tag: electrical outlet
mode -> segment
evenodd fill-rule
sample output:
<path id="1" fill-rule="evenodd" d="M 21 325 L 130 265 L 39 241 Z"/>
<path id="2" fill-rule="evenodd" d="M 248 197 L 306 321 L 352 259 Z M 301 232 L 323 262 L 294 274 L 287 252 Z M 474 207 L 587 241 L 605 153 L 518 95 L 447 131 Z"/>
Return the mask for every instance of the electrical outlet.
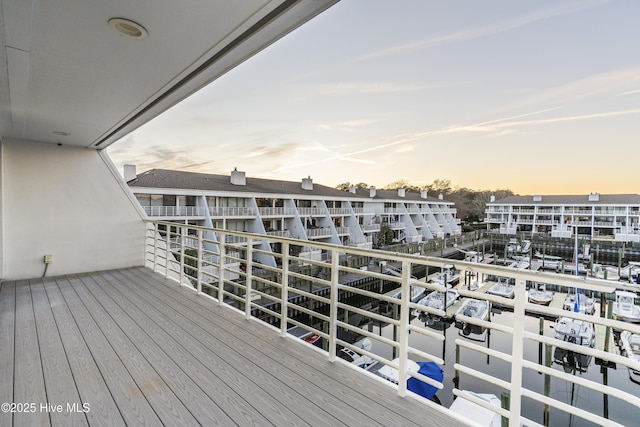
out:
<path id="1" fill-rule="evenodd" d="M 51 255 L 45 255 L 44 258 L 44 263 L 47 264 L 51 264 L 53 260 L 53 256 Z"/>

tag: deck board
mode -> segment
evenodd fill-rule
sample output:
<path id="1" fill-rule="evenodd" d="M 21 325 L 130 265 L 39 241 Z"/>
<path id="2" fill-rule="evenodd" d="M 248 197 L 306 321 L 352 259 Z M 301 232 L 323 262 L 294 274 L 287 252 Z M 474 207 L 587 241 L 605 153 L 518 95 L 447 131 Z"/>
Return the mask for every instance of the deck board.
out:
<path id="1" fill-rule="evenodd" d="M 15 285 L 12 281 L 0 284 L 0 403 L 13 402 L 14 345 L 15 299 Z M 6 426 L 12 424 L 12 415 L 8 412 L 0 411 L 0 425 Z"/>
<path id="2" fill-rule="evenodd" d="M 394 388 L 376 385 L 377 379 L 369 378 L 361 373 L 353 373 L 351 367 L 332 364 L 326 360 L 326 356 L 315 357 L 309 364 L 307 349 L 300 345 L 291 343 L 288 339 L 280 339 L 273 343 L 273 332 L 257 322 L 245 321 L 241 329 L 234 324 L 238 315 L 229 310 L 210 311 L 211 302 L 201 297 L 186 288 L 181 288 L 177 296 L 172 288 L 156 287 L 152 289 L 158 294 L 162 292 L 168 299 L 171 295 L 181 305 L 176 308 L 182 311 L 187 310 L 197 312 L 199 317 L 194 318 L 194 321 L 201 321 L 208 316 L 216 316 L 215 324 L 228 334 L 226 338 L 231 344 L 239 338 L 253 346 L 247 353 L 259 358 L 255 363 L 262 364 L 269 360 L 276 360 L 288 368 L 295 367 L 297 371 L 304 372 L 305 377 L 321 389 L 313 389 L 306 391 L 310 395 L 333 395 L 350 406 L 352 412 L 359 412 L 357 419 L 361 420 L 371 418 L 373 424 L 380 422 L 386 425 L 393 424 L 400 415 L 405 419 L 405 425 L 410 425 L 410 421 L 420 426 L 424 421 L 420 414 L 408 413 L 396 413 L 396 404 L 384 407 L 390 396 L 397 393 Z M 117 274 L 135 274 L 146 275 L 145 270 L 129 271 L 123 272 L 118 270 Z M 344 386 L 336 390 L 334 381 L 341 381 Z M 165 303 L 170 305 L 175 303 L 164 298 Z M 261 343 L 262 339 L 271 343 L 267 346 Z M 150 283 L 146 283 L 147 290 L 151 290 Z M 138 281 L 139 286 L 143 286 L 144 281 Z M 162 282 L 170 287 L 172 282 Z M 364 390 L 369 390 L 368 394 L 362 394 Z M 407 400 L 398 399 L 401 403 Z"/>
<path id="3" fill-rule="evenodd" d="M 269 413 L 269 419 L 274 421 L 279 414 L 287 417 L 274 423 L 278 425 L 289 420 L 299 419 L 296 425 L 305 421 L 315 425 L 323 423 L 333 424 L 340 421 L 351 424 L 362 421 L 355 417 L 351 407 L 335 399 L 324 401 L 321 410 L 306 411 L 302 409 L 297 409 L 304 417 L 294 413 L 285 405 L 293 399 L 304 399 L 308 401 L 301 408 L 316 406 L 306 396 L 324 397 L 324 393 L 319 393 L 317 386 L 299 377 L 294 377 L 282 363 L 282 354 L 278 354 L 280 360 L 276 361 L 266 356 L 259 347 L 248 346 L 240 337 L 236 328 L 217 319 L 215 324 L 221 329 L 213 336 L 201 327 L 194 326 L 202 323 L 206 319 L 193 315 L 189 306 L 180 306 L 174 301 L 168 300 L 163 303 L 176 310 L 171 317 L 175 323 L 182 326 L 183 330 L 175 330 L 175 337 L 191 334 L 195 342 L 188 347 L 193 351 L 198 351 L 198 357 L 204 358 L 208 364 L 215 364 L 217 371 L 224 368 L 236 371 L 235 375 L 249 375 L 253 384 L 244 392 L 252 394 L 252 399 L 265 399 L 270 398 L 267 407 L 271 409 L 279 408 L 284 414 Z M 147 292 L 152 289 L 146 289 L 140 280 L 140 288 L 131 292 Z M 216 350 L 224 355 L 224 359 L 216 355 Z M 380 425 L 373 421 L 373 425 Z M 221 346 L 225 351 L 220 351 Z M 331 407 L 331 412 L 326 411 Z"/>
<path id="4" fill-rule="evenodd" d="M 50 410 L 51 425 L 65 425 L 84 426 L 89 425 L 84 411 L 68 411 L 67 404 L 76 405 L 74 408 L 82 409 L 82 405 L 60 336 L 51 309 L 43 284 L 41 280 L 31 280 L 30 284 L 34 315 L 37 325 L 37 336 L 47 397 L 47 404 L 63 408 L 62 410 Z"/>
<path id="5" fill-rule="evenodd" d="M 2 425 L 52 425 L 297 425 L 424 425 L 426 421 L 433 426 L 459 425 L 443 412 L 410 398 L 399 398 L 396 390 L 385 382 L 340 362 L 330 363 L 325 353 L 285 338 L 261 322 L 245 320 L 240 314 L 196 293 L 144 268 L 129 269 L 2 283 L 0 289 L 0 396 L 12 402 L 19 398 L 37 402 L 89 403 L 92 409 L 84 414 L 50 414 L 45 412 L 0 418 Z"/>
<path id="6" fill-rule="evenodd" d="M 49 413 L 45 411 L 40 411 L 39 405 L 47 400 L 37 337 L 37 333 L 30 288 L 28 281 L 20 281 L 16 283 L 15 330 L 20 332 L 15 334 L 14 373 L 14 391 L 13 402 L 23 404 L 32 404 L 37 407 L 24 411 L 19 410 L 13 414 L 13 425 L 50 425 Z"/>
<path id="7" fill-rule="evenodd" d="M 142 392 L 104 335 L 86 307 L 75 293 L 67 278 L 61 278 L 56 280 L 63 297 L 73 316 L 77 325 L 99 368 L 102 376 L 111 392 L 126 423 L 130 425 L 160 425 L 160 420 Z"/>
<path id="8" fill-rule="evenodd" d="M 78 393 L 82 403 L 88 403 L 90 411 L 85 414 L 91 426 L 125 426 L 125 422 L 122 416 L 82 335 L 54 279 L 44 279 L 43 283 L 51 308 L 75 381 Z"/>

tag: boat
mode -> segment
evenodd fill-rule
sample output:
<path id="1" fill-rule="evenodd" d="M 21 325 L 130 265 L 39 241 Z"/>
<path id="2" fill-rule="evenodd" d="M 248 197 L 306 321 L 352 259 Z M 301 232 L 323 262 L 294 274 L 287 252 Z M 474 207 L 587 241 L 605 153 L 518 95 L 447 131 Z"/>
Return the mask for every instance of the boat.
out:
<path id="1" fill-rule="evenodd" d="M 359 367 L 365 369 L 375 362 L 374 359 L 364 355 L 362 355 L 353 350 L 349 348 L 344 347 L 339 351 L 338 356 L 354 365 Z M 366 337 L 361 344 L 361 348 L 366 351 L 370 352 L 372 348 L 372 342 Z"/>
<path id="2" fill-rule="evenodd" d="M 612 313 L 614 319 L 634 323 L 640 323 L 640 305 L 636 304 L 637 294 L 628 291 L 616 290 L 615 293 L 615 301 L 613 302 Z"/>
<path id="3" fill-rule="evenodd" d="M 459 281 L 460 276 L 460 272 L 453 265 L 449 264 L 445 264 L 442 268 L 441 272 L 429 280 L 439 284 L 444 285 L 446 280 L 446 286 L 451 287 Z"/>
<path id="4" fill-rule="evenodd" d="M 446 294 L 446 306 L 445 303 L 445 292 L 437 291 L 432 292 L 428 295 L 417 302 L 418 305 L 444 311 L 453 304 L 459 295 L 457 290 L 453 289 L 447 289 Z M 425 312 L 417 307 L 414 311 L 414 316 L 425 316 L 432 315 L 432 313 Z"/>
<path id="5" fill-rule="evenodd" d="M 563 305 L 564 310 L 580 312 L 581 313 L 590 315 L 595 313 L 595 299 L 587 296 L 577 291 L 568 293 L 564 300 Z"/>
<path id="6" fill-rule="evenodd" d="M 467 336 L 471 333 L 478 334 L 482 334 L 486 328 L 481 326 L 465 322 L 460 316 L 464 316 L 479 320 L 484 320 L 485 322 L 488 318 L 490 305 L 488 301 L 474 298 L 466 298 L 455 314 L 455 326 L 462 330 L 463 335 Z"/>
<path id="7" fill-rule="evenodd" d="M 411 294 L 411 302 L 416 302 L 420 300 L 424 295 L 425 288 L 422 287 L 417 285 L 412 285 L 410 286 Z M 402 294 L 400 290 L 392 295 L 392 297 L 397 299 L 401 299 Z"/>
<path id="8" fill-rule="evenodd" d="M 568 317 L 561 317 L 556 320 L 555 329 L 555 338 L 562 341 L 590 348 L 594 348 L 595 344 L 595 328 L 593 323 Z M 554 349 L 554 360 L 558 363 L 562 364 L 566 369 L 575 369 L 584 372 L 590 363 L 592 356 L 558 347 Z"/>
<path id="9" fill-rule="evenodd" d="M 554 293 L 553 291 L 546 291 L 546 284 L 542 283 L 538 283 L 534 282 L 532 288 L 530 288 L 528 295 L 528 301 L 535 304 L 544 305 L 549 305 L 553 299 Z"/>
<path id="10" fill-rule="evenodd" d="M 419 373 L 425 376 L 441 383 L 444 377 L 442 368 L 434 362 L 417 362 L 407 359 L 407 370 L 410 372 Z M 428 399 L 433 400 L 437 399 L 435 395 L 438 389 L 435 387 L 411 376 L 407 380 L 407 389 Z M 399 370 L 381 362 L 377 362 L 367 368 L 367 370 L 395 384 L 399 383 Z M 391 361 L 392 364 L 399 365 L 400 358 L 396 358 Z"/>
<path id="11" fill-rule="evenodd" d="M 544 255 L 537 251 L 535 255 L 537 257 L 536 261 L 540 264 L 541 268 L 557 270 L 561 268 L 563 261 L 562 257 L 556 256 Z"/>
<path id="12" fill-rule="evenodd" d="M 640 278 L 640 262 L 630 262 L 625 266 L 620 268 L 620 272 L 619 273 L 620 279 L 631 282 L 638 283 L 635 279 Z"/>
<path id="13" fill-rule="evenodd" d="M 620 281 L 620 275 L 617 267 L 609 266 L 604 266 L 600 264 L 594 264 L 593 267 L 592 273 L 596 278 L 614 281 Z"/>
<path id="14" fill-rule="evenodd" d="M 514 298 L 515 290 L 515 284 L 509 284 L 506 279 L 499 278 L 497 282 L 487 290 L 487 293 L 490 294 L 507 298 Z"/>
<path id="15" fill-rule="evenodd" d="M 632 333 L 629 331 L 623 331 L 620 335 L 620 345 L 624 356 L 636 362 L 640 362 L 640 335 Z M 640 371 L 633 368 L 629 368 L 629 372 L 631 380 L 635 382 L 640 383 Z"/>
<path id="16" fill-rule="evenodd" d="M 449 409 L 453 412 L 477 425 L 485 427 L 501 427 L 501 416 L 497 413 L 467 399 L 463 396 L 471 396 L 481 400 L 497 408 L 501 408 L 501 401 L 495 394 L 487 394 L 477 393 L 467 390 L 460 390 L 461 395 L 456 398 Z"/>

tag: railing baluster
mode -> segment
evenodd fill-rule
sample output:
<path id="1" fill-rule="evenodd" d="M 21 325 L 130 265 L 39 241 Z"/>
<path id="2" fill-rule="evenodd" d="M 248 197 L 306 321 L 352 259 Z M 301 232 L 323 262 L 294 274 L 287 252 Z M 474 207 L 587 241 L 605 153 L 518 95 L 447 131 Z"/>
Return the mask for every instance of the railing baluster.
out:
<path id="1" fill-rule="evenodd" d="M 287 332 L 288 322 L 288 295 L 289 263 L 289 242 L 284 242 L 282 245 L 282 267 L 281 290 L 281 336 L 285 337 Z"/>
<path id="2" fill-rule="evenodd" d="M 197 253 L 197 262 L 196 275 L 197 293 L 199 296 L 202 292 L 202 276 L 201 272 L 202 266 L 203 244 L 202 240 L 203 238 L 203 229 L 197 229 L 197 240 L 198 238 L 197 245 L 198 246 Z"/>
<path id="3" fill-rule="evenodd" d="M 338 290 L 339 280 L 339 260 L 340 252 L 336 249 L 330 252 L 332 253 L 331 264 L 331 292 L 330 296 L 331 300 L 330 313 L 329 336 L 329 360 L 334 363 L 336 356 L 337 321 L 337 308 L 339 289 Z"/>
<path id="4" fill-rule="evenodd" d="M 525 318 L 526 288 L 526 281 L 518 278 L 515 285 L 513 325 L 512 348 L 511 383 L 509 426 L 514 427 L 520 426 L 522 378 L 522 361 L 524 357 L 524 341 Z"/>
<path id="5" fill-rule="evenodd" d="M 180 284 L 182 287 L 184 282 L 185 258 L 185 253 L 184 248 L 187 230 L 186 227 L 182 226 L 183 227 L 180 227 L 180 263 L 180 270 L 179 274 L 180 280 Z"/>
<path id="6" fill-rule="evenodd" d="M 400 328 L 399 351 L 399 371 L 398 394 L 403 397 L 407 395 L 407 382 L 408 378 L 407 369 L 408 365 L 407 361 L 408 357 L 408 335 L 409 309 L 408 305 L 411 293 L 409 283 L 411 272 L 411 263 L 403 260 L 402 265 L 401 302 L 400 309 Z"/>
<path id="7" fill-rule="evenodd" d="M 253 263 L 252 259 L 253 251 L 252 238 L 248 236 L 247 241 L 246 258 L 245 295 L 245 315 L 248 320 L 251 316 L 252 280 L 252 273 Z"/>
<path id="8" fill-rule="evenodd" d="M 226 250 L 225 239 L 226 241 L 226 234 L 220 231 L 219 235 L 219 239 L 218 279 L 218 304 L 222 305 L 224 301 L 224 261 Z"/>

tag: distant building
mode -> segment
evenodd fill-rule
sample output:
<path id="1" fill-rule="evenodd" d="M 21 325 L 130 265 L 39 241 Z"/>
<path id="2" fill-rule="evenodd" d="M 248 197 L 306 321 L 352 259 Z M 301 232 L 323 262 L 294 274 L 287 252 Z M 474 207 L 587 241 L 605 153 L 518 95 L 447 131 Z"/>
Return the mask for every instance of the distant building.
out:
<path id="1" fill-rule="evenodd" d="M 371 248 L 382 225 L 386 223 L 394 233 L 394 241 L 411 243 L 460 234 L 461 230 L 453 204 L 438 197 L 429 197 L 426 192 L 419 193 L 397 190 L 357 189 L 353 187 L 344 191 L 314 183 L 310 177 L 295 182 L 245 177 L 245 172 L 235 170 L 229 175 L 219 175 L 155 169 L 136 175 L 135 166 L 127 165 L 125 169 L 125 179 L 147 215 L 155 219 L 247 232 L 366 248 Z"/>
<path id="2" fill-rule="evenodd" d="M 595 237 L 606 237 L 619 241 L 640 242 L 640 195 L 604 195 L 593 193 L 588 195 L 544 196 L 511 196 L 496 201 L 493 196 L 485 208 L 487 229 L 503 234 L 515 234 L 521 232 L 536 234 L 545 234 L 555 237 L 572 237 L 577 227 L 578 235 L 589 235 Z"/>

